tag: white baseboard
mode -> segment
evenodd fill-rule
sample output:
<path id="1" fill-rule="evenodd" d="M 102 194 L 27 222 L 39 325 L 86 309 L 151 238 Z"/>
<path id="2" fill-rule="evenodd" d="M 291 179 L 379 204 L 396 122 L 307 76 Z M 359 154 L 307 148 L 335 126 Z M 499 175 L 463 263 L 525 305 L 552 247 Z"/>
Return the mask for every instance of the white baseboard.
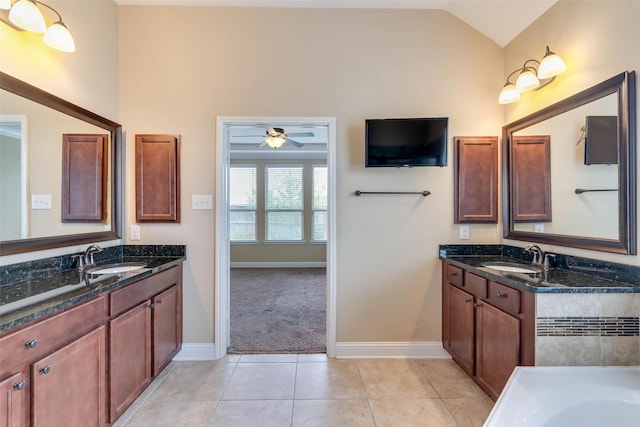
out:
<path id="1" fill-rule="evenodd" d="M 326 268 L 326 262 L 230 262 L 230 267 L 233 268 Z"/>
<path id="2" fill-rule="evenodd" d="M 451 356 L 444 350 L 441 342 L 338 342 L 336 345 L 336 357 L 339 358 L 450 358 Z"/>
<path id="3" fill-rule="evenodd" d="M 181 351 L 172 359 L 175 361 L 196 361 L 215 360 L 215 348 L 213 343 L 183 343 Z"/>

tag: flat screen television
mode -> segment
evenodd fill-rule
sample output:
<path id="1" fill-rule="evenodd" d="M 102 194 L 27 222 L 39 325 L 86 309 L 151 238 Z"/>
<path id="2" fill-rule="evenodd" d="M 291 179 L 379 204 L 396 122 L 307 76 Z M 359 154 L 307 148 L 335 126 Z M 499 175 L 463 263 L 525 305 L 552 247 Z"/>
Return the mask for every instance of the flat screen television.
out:
<path id="1" fill-rule="evenodd" d="M 365 167 L 396 167 L 447 166 L 447 146 L 448 118 L 443 116 L 438 118 L 371 119 L 365 120 Z"/>
<path id="2" fill-rule="evenodd" d="M 584 162 L 587 165 L 600 164 L 618 164 L 618 125 L 617 116 L 586 116 L 585 137 L 585 153 Z"/>

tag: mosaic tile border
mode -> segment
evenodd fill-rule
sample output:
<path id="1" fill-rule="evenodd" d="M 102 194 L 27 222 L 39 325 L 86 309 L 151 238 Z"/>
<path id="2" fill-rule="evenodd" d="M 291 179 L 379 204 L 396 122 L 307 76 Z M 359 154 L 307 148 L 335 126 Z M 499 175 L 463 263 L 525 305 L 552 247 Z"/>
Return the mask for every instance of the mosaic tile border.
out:
<path id="1" fill-rule="evenodd" d="M 537 336 L 640 336 L 640 319 L 637 317 L 613 317 L 562 316 L 558 317 L 537 317 Z"/>

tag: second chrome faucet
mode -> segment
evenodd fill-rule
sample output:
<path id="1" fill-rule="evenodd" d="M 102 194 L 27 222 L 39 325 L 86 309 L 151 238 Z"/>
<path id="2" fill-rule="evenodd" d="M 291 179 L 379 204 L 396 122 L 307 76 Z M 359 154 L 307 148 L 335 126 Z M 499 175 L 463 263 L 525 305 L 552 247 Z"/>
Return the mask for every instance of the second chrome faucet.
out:
<path id="1" fill-rule="evenodd" d="M 546 253 L 537 245 L 527 245 L 524 250 L 533 254 L 532 264 L 540 266 L 547 270 L 550 268 L 550 258 L 555 258 L 556 255 L 551 253 Z"/>
<path id="2" fill-rule="evenodd" d="M 102 252 L 103 248 L 96 244 L 93 244 L 86 248 L 84 254 L 75 254 L 70 257 L 77 260 L 77 269 L 80 271 L 84 271 L 88 267 L 95 265 L 94 257 L 93 257 L 95 253 Z"/>

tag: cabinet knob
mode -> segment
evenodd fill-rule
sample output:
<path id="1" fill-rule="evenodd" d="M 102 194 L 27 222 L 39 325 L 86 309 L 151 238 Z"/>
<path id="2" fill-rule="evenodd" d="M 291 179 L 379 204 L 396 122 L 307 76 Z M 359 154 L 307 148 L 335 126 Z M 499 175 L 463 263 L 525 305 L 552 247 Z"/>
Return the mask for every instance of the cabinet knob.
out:
<path id="1" fill-rule="evenodd" d="M 161 304 L 162 302 L 162 300 L 161 299 L 157 299 L 156 302 L 157 304 Z"/>
<path id="2" fill-rule="evenodd" d="M 25 342 L 25 348 L 34 348 L 37 346 L 38 342 L 37 338 L 32 340 L 28 341 Z"/>
<path id="3" fill-rule="evenodd" d="M 40 368 L 39 372 L 46 375 L 46 374 L 50 373 L 51 369 L 52 368 L 48 365 L 41 368 Z"/>
<path id="4" fill-rule="evenodd" d="M 465 303 L 469 303 L 472 302 L 472 299 L 465 299 Z"/>
<path id="5" fill-rule="evenodd" d="M 475 308 L 482 306 L 481 305 L 477 303 L 474 303 L 473 306 Z"/>
<path id="6" fill-rule="evenodd" d="M 151 303 L 147 306 L 150 308 L 154 308 L 155 304 L 153 303 Z"/>
<path id="7" fill-rule="evenodd" d="M 13 384 L 13 389 L 20 390 L 24 390 L 27 384 L 26 380 L 23 380 L 17 383 Z"/>
<path id="8" fill-rule="evenodd" d="M 506 298 L 507 296 L 507 294 L 503 293 L 497 293 L 496 296 L 498 298 Z"/>

